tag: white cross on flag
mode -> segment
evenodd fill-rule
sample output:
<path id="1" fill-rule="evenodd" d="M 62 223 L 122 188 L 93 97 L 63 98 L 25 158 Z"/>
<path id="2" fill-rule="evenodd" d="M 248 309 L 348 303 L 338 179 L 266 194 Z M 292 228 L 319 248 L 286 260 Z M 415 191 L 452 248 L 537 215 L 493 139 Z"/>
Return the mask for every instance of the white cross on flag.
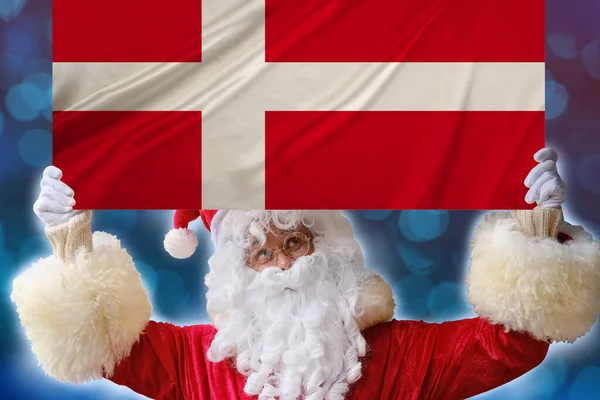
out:
<path id="1" fill-rule="evenodd" d="M 544 0 L 53 0 L 53 163 L 64 171 L 64 181 L 75 189 L 78 208 L 107 209 L 464 209 L 527 208 L 523 180 L 534 163 L 533 154 L 544 145 Z"/>

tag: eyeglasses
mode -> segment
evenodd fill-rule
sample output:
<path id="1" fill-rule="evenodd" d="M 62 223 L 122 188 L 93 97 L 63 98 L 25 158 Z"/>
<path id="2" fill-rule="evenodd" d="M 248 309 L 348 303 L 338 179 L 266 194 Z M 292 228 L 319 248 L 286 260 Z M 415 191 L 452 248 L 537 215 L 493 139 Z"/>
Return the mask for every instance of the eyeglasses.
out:
<path id="1" fill-rule="evenodd" d="M 283 246 L 277 250 L 273 250 L 272 248 L 265 246 L 258 248 L 252 251 L 248 260 L 248 265 L 254 269 L 272 264 L 275 265 L 277 260 L 278 253 L 282 251 L 289 257 L 295 260 L 307 254 L 310 249 L 311 243 L 311 239 L 305 234 L 301 232 L 292 232 L 286 236 L 283 242 Z"/>

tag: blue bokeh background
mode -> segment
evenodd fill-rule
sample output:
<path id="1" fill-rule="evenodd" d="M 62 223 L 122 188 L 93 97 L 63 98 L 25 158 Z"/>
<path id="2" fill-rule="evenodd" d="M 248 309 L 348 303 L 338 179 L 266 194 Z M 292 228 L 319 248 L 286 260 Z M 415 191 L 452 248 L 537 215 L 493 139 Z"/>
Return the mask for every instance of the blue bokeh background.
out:
<path id="1" fill-rule="evenodd" d="M 8 399 L 141 399 L 138 395 L 107 382 L 96 382 L 77 387 L 58 383 L 46 377 L 36 364 L 9 297 L 12 278 L 31 261 L 49 254 L 51 249 L 31 209 L 38 191 L 38 183 L 43 167 L 51 163 L 51 2 L 42 0 L 0 0 L 0 398 Z M 600 0 L 547 0 L 547 67 L 546 90 L 547 144 L 560 150 L 559 170 L 567 183 L 569 197 L 564 212 L 570 222 L 583 225 L 600 239 L 600 22 Z M 382 275 L 393 285 L 398 302 L 397 318 L 437 321 L 473 316 L 474 312 L 466 300 L 466 291 L 462 282 L 468 262 L 468 242 L 481 212 L 465 211 L 347 211 L 354 226 L 370 267 Z M 99 211 L 94 214 L 94 228 L 117 234 L 135 259 L 154 303 L 157 319 L 182 324 L 206 322 L 203 277 L 211 247 L 206 232 L 196 223 L 201 244 L 194 257 L 185 261 L 171 259 L 162 249 L 162 238 L 170 227 L 172 213 L 160 211 Z M 595 327 L 592 332 L 572 345 L 554 344 L 546 361 L 532 372 L 478 399 L 557 399 L 580 400 L 600 398 L 600 328 Z"/>

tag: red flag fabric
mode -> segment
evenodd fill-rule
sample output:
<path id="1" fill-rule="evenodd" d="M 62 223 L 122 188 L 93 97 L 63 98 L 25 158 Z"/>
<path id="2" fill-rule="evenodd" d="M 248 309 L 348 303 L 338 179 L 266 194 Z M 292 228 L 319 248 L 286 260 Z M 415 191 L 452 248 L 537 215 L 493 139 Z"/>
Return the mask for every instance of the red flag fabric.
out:
<path id="1" fill-rule="evenodd" d="M 523 179 L 534 165 L 533 154 L 544 145 L 544 0 L 375 0 L 182 0 L 170 8 L 156 0 L 53 1 L 53 163 L 64 171 L 64 181 L 76 190 L 79 208 L 100 209 L 489 209 L 525 208 Z"/>

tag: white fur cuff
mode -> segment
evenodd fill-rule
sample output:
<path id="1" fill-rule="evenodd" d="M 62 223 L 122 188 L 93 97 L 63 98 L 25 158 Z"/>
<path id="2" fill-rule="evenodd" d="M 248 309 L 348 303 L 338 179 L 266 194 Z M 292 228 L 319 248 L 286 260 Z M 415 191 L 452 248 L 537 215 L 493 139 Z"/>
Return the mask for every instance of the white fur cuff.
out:
<path id="1" fill-rule="evenodd" d="M 520 231 L 515 220 L 509 217 L 508 213 L 494 213 L 483 219 L 473 239 L 471 264 L 467 278 L 469 299 L 478 314 L 511 330 L 527 331 L 538 339 L 571 342 L 590 331 L 600 311 L 600 246 L 588 236 L 580 235 L 572 242 L 561 244 L 553 238 L 528 237 Z"/>
<path id="2" fill-rule="evenodd" d="M 15 303 L 27 336 L 32 343 L 32 350 L 46 373 L 61 382 L 81 383 L 89 380 L 102 378 L 105 374 L 111 375 L 116 365 L 129 354 L 131 347 L 139 338 L 151 315 L 151 305 L 142 284 L 140 275 L 133 265 L 133 261 L 115 237 L 103 232 L 95 232 L 92 237 L 94 252 L 88 254 L 82 248 L 78 253 L 73 264 L 64 264 L 53 255 L 40 260 L 14 279 L 11 299 Z"/>

